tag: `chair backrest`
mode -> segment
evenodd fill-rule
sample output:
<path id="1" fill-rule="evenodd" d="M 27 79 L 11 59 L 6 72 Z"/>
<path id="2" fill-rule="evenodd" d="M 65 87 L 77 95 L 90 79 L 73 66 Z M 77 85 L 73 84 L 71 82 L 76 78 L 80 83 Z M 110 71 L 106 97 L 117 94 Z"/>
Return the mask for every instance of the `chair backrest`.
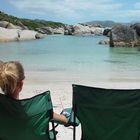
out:
<path id="1" fill-rule="evenodd" d="M 82 131 L 82 140 L 137 140 L 139 139 L 140 127 L 140 89 L 108 89 L 89 87 L 77 85 L 73 85 L 73 104 L 74 114 L 77 116 L 81 123 Z"/>
<path id="2" fill-rule="evenodd" d="M 52 117 L 52 112 L 53 114 L 52 108 L 52 104 L 50 94 L 50 92 L 48 91 L 41 94 L 28 99 L 18 100 L 12 99 L 4 95 L 0 94 L 0 140 L 49 140 L 49 122 Z"/>

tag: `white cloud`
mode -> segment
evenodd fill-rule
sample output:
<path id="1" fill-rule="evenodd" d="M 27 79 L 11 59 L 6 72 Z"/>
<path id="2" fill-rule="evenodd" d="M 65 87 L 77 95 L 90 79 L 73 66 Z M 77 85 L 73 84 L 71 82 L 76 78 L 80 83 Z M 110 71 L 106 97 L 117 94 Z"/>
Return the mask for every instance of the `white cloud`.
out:
<path id="1" fill-rule="evenodd" d="M 52 15 L 56 17 L 67 18 L 79 19 L 84 17 L 87 16 L 86 12 L 89 13 L 94 13 L 106 11 L 107 13 L 107 11 L 111 12 L 112 10 L 116 10 L 122 7 L 122 4 L 120 3 L 115 2 L 112 0 L 75 0 L 37 0 L 39 1 L 31 0 L 11 0 L 11 4 L 15 6 L 17 8 L 24 11 L 32 13 L 38 13 L 44 15 L 44 14 L 48 15 Z"/>
<path id="2" fill-rule="evenodd" d="M 131 18 L 135 19 L 140 18 L 140 10 L 128 10 L 127 12 L 121 11 L 118 13 L 118 17 L 123 18 L 128 17 L 126 18 Z"/>
<path id="3" fill-rule="evenodd" d="M 99 19 L 106 19 L 115 20 L 113 19 L 119 20 L 134 19 L 134 20 L 140 17 L 140 2 L 134 2 L 130 4 L 129 2 L 121 2 L 121 0 L 115 1 L 117 0 L 9 0 L 10 2 L 14 7 L 22 12 L 37 16 L 43 18 L 40 16 L 46 17 L 47 20 L 49 16 L 51 18 L 53 18 L 48 20 L 53 20 L 65 22 L 65 20 L 70 21 L 80 22 L 81 21 L 85 22 L 87 21 Z"/>

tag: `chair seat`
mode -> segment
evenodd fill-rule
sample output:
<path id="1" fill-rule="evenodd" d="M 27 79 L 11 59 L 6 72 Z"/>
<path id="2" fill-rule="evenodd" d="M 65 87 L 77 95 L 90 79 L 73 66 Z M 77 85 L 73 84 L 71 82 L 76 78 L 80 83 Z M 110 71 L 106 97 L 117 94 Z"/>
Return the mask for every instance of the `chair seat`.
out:
<path id="1" fill-rule="evenodd" d="M 82 129 L 82 140 L 138 140 L 140 132 L 140 89 L 107 89 L 91 87 L 84 86 L 78 85 L 73 85 L 73 107 L 75 115 L 77 116 L 81 123 Z"/>
<path id="2" fill-rule="evenodd" d="M 52 104 L 51 100 L 50 93 L 51 92 L 47 91 L 46 92 L 28 99 L 18 100 L 13 99 L 1 94 L 0 95 L 0 140 L 2 139 L 3 140 L 49 140 L 49 122 L 52 117 Z"/>

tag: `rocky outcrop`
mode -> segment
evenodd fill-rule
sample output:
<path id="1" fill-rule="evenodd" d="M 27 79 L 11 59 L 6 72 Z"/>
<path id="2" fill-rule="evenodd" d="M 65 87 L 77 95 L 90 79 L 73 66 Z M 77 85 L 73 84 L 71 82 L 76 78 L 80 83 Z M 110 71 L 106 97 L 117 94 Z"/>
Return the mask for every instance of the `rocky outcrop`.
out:
<path id="1" fill-rule="evenodd" d="M 139 37 L 140 35 L 140 23 L 136 23 L 130 26 L 130 27 L 134 29 Z"/>
<path id="2" fill-rule="evenodd" d="M 23 30 L 28 30 L 28 27 L 24 25 L 21 21 L 17 20 L 16 23 L 16 25 L 22 29 Z"/>
<path id="3" fill-rule="evenodd" d="M 66 24 L 64 27 L 59 27 L 55 28 L 49 27 L 36 28 L 36 31 L 40 32 L 39 33 L 51 35 L 52 34 L 57 34 L 72 35 L 82 35 L 80 36 L 87 35 L 103 35 L 104 31 L 104 28 L 100 27 L 95 27 L 91 25 L 85 25 L 87 24 L 83 25 L 84 24 L 69 25 Z"/>
<path id="4" fill-rule="evenodd" d="M 97 27 L 91 27 L 90 30 L 91 28 L 91 33 L 95 35 L 103 35 L 104 29 L 105 28 Z"/>
<path id="5" fill-rule="evenodd" d="M 7 26 L 9 22 L 5 21 L 0 21 L 0 27 L 7 28 Z"/>
<path id="6" fill-rule="evenodd" d="M 0 27 L 6 28 L 9 29 L 22 29 L 22 27 L 15 25 L 12 24 L 12 23 L 5 21 L 0 21 Z"/>
<path id="7" fill-rule="evenodd" d="M 51 35 L 52 34 L 64 34 L 65 31 L 63 27 L 54 28 L 50 27 L 44 27 L 40 28 L 36 28 L 36 31 L 40 32 L 39 33 Z"/>
<path id="8" fill-rule="evenodd" d="M 1 42 L 10 41 L 17 41 L 18 39 L 18 32 L 17 34 L 18 30 L 19 29 L 8 29 L 0 27 L 0 40 Z"/>
<path id="9" fill-rule="evenodd" d="M 53 28 L 49 27 L 44 27 L 40 29 L 46 34 L 53 34 Z"/>
<path id="10" fill-rule="evenodd" d="M 40 33 L 52 35 L 50 34 L 57 34 L 72 35 L 83 35 L 81 36 L 86 35 L 103 35 L 104 29 L 105 28 L 100 27 L 96 27 L 89 25 L 78 24 L 74 25 L 66 25 L 63 27 L 59 27 L 55 28 L 49 27 L 36 28 L 36 32 L 37 31 Z"/>
<path id="11" fill-rule="evenodd" d="M 127 46 L 131 47 L 138 46 L 140 45 L 140 41 L 139 36 L 137 33 L 137 31 L 133 28 L 128 26 L 122 25 L 117 25 L 113 27 L 111 31 L 110 38 L 110 45 L 111 47 L 116 46 Z"/>
<path id="12" fill-rule="evenodd" d="M 36 33 L 35 38 L 38 39 L 44 38 L 44 35 L 40 33 Z"/>
<path id="13" fill-rule="evenodd" d="M 65 25 L 64 30 L 65 28 L 64 35 L 72 35 L 74 31 L 73 25 Z"/>
<path id="14" fill-rule="evenodd" d="M 8 23 L 6 28 L 9 29 L 22 29 L 18 26 L 16 26 L 11 23 Z"/>
<path id="15" fill-rule="evenodd" d="M 39 39 L 44 37 L 43 35 L 38 33 L 38 32 L 31 30 L 24 30 L 22 29 L 27 27 L 22 26 L 22 27 L 15 25 L 13 25 L 13 24 L 6 21 L 0 21 L 0 41 L 17 41 L 26 40 Z M 23 24 L 21 23 L 20 23 L 21 25 Z"/>
<path id="16" fill-rule="evenodd" d="M 84 26 L 80 24 L 77 24 L 73 26 L 73 31 L 75 31 L 71 34 L 74 35 L 91 35 L 91 31 L 89 27 L 88 26 Z"/>
<path id="17" fill-rule="evenodd" d="M 46 33 L 45 32 L 42 28 L 36 28 L 35 31 L 37 31 L 39 33 L 44 34 L 48 34 Z"/>
<path id="18" fill-rule="evenodd" d="M 13 29 L 8 29 L 0 27 L 0 42 L 15 41 L 27 40 L 38 39 L 45 37 L 43 36 L 37 32 L 29 30 L 25 30 Z"/>
<path id="19" fill-rule="evenodd" d="M 67 25 L 65 26 L 65 30 L 64 34 L 67 35 L 103 35 L 104 29 L 105 28 L 99 27 L 95 27 L 91 25 L 83 24 L 77 24 L 75 25 Z"/>
<path id="20" fill-rule="evenodd" d="M 64 34 L 64 28 L 62 27 L 57 27 L 59 28 L 54 28 L 53 30 L 53 34 Z"/>

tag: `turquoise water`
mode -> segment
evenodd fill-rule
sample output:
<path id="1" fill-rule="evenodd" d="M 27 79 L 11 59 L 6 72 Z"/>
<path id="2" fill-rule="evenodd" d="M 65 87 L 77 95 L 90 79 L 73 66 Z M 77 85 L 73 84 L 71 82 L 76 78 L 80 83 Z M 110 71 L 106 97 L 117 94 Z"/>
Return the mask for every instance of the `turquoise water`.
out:
<path id="1" fill-rule="evenodd" d="M 136 80 L 140 80 L 140 50 L 137 48 L 110 48 L 107 46 L 97 44 L 101 40 L 105 38 L 100 36 L 88 37 L 79 37 L 69 36 L 55 35 L 53 36 L 47 36 L 46 38 L 38 40 L 18 42 L 0 43 L 0 59 L 4 61 L 11 60 L 18 60 L 24 64 L 25 70 L 30 71 L 39 71 L 55 73 L 64 73 L 70 75 L 72 74 L 79 75 L 79 77 L 88 77 L 92 79 L 97 78 L 101 78 L 103 77 L 109 79 L 125 79 L 129 80 L 132 79 Z"/>

